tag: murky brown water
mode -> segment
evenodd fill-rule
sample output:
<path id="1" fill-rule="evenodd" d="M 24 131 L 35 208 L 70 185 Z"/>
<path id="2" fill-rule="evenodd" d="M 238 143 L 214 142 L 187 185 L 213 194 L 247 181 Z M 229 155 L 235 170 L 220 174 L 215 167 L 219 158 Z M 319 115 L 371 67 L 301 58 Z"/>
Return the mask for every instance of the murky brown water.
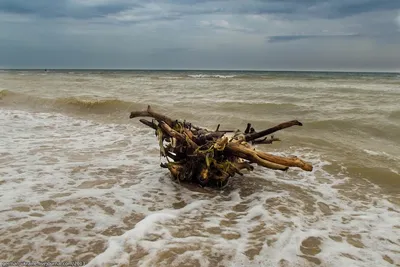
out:
<path id="1" fill-rule="evenodd" d="M 14 72 L 0 72 L 0 261 L 85 261 L 90 266 L 387 266 L 400 266 L 400 104 L 400 77 L 395 75 L 375 75 L 263 73 L 119 72 Z M 221 122 L 223 128 L 244 129 L 248 121 L 260 130 L 284 121 L 297 119 L 304 123 L 303 127 L 293 127 L 276 134 L 283 142 L 260 146 L 259 149 L 282 155 L 296 155 L 312 163 L 315 169 L 310 173 L 293 169 L 284 173 L 258 168 L 242 177 L 236 177 L 221 191 L 178 184 L 170 180 L 168 172 L 161 168 L 157 142 L 153 132 L 136 121 L 127 119 L 130 111 L 144 108 L 149 104 L 172 117 L 188 120 L 211 129 Z"/>

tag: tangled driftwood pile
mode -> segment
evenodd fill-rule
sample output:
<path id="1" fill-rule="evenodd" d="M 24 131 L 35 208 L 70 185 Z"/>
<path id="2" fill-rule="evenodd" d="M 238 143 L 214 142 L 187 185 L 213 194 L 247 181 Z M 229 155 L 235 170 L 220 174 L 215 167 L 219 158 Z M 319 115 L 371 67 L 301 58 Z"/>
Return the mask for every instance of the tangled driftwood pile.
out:
<path id="1" fill-rule="evenodd" d="M 154 129 L 159 143 L 161 155 L 165 157 L 168 163 L 162 163 L 161 167 L 168 168 L 174 178 L 180 181 L 189 181 L 198 183 L 204 185 L 225 186 L 229 179 L 236 174 L 243 175 L 241 170 L 246 169 L 250 171 L 253 170 L 252 162 L 270 169 L 286 171 L 290 167 L 297 167 L 307 171 L 312 171 L 312 165 L 296 157 L 282 157 L 256 150 L 252 145 L 255 144 L 270 144 L 275 141 L 279 141 L 279 139 L 272 137 L 265 137 L 275 132 L 295 125 L 302 126 L 302 123 L 296 120 L 285 122 L 271 128 L 258 132 L 248 124 L 244 132 L 236 131 L 229 131 L 219 130 L 220 124 L 214 132 L 203 128 L 197 127 L 185 121 L 174 120 L 164 115 L 153 111 L 149 105 L 147 110 L 131 112 L 130 118 L 143 117 L 153 117 L 152 121 L 140 119 L 140 122 Z"/>

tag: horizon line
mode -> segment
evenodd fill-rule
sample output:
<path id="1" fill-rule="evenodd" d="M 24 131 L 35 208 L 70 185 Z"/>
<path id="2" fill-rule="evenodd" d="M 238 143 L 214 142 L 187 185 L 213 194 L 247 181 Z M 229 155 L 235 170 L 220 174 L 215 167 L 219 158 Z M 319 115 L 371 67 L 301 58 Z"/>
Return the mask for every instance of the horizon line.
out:
<path id="1" fill-rule="evenodd" d="M 21 71 L 49 71 L 53 70 L 58 71 L 72 70 L 79 71 L 217 71 L 224 72 L 222 71 L 243 72 L 321 72 L 344 73 L 388 73 L 399 74 L 400 70 L 397 71 L 393 70 L 331 70 L 316 70 L 308 69 L 304 70 L 288 69 L 214 69 L 198 68 L 200 69 L 192 68 L 131 68 L 4 68 L 0 67 L 0 70 Z"/>

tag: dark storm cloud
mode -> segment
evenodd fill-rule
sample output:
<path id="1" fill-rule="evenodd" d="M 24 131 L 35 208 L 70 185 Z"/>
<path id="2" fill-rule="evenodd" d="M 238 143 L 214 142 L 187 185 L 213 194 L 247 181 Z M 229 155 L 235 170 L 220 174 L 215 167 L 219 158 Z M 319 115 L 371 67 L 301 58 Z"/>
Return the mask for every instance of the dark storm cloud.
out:
<path id="1" fill-rule="evenodd" d="M 132 8 L 139 7 L 140 5 L 136 3 L 129 3 L 129 1 L 118 1 L 109 3 L 105 2 L 94 3 L 85 5 L 83 1 L 80 4 L 79 1 L 63 0 L 0 0 L 0 11 L 7 13 L 25 15 L 32 15 L 44 18 L 64 18 L 87 19 L 104 16 L 117 13 Z"/>
<path id="2" fill-rule="evenodd" d="M 245 7 L 241 10 L 244 12 L 263 13 L 283 13 L 296 15 L 303 14 L 311 16 L 321 17 L 340 18 L 375 11 L 385 11 L 389 10 L 400 9 L 400 1 L 396 0 L 323 0 L 319 1 L 315 0 L 298 0 L 300 1 L 292 0 L 281 1 L 275 0 L 258 0 L 258 2 L 263 4 L 257 8 Z"/>
<path id="3" fill-rule="evenodd" d="M 400 8 L 400 1 L 392 0 L 365 0 L 353 1 L 348 0 L 344 1 L 332 1 L 331 5 L 327 5 L 333 9 L 327 14 L 333 17 L 342 17 L 356 15 L 361 13 L 392 10 Z"/>
<path id="4" fill-rule="evenodd" d="M 166 1 L 158 0 L 150 2 L 146 1 L 95 1 L 61 0 L 0 0 L 0 12 L 27 15 L 34 15 L 45 18 L 67 17 L 81 19 L 106 16 L 112 14 L 116 14 L 131 9 L 143 7 L 143 5 L 150 3 L 158 4 L 173 7 L 163 11 L 165 20 L 171 17 L 177 18 L 190 15 L 213 14 L 272 14 L 289 16 L 309 16 L 337 18 L 355 15 L 367 12 L 382 10 L 391 10 L 400 8 L 400 1 L 396 0 L 323 0 L 319 1 L 313 0 L 287 0 L 283 1 L 273 0 L 254 0 L 245 2 L 240 0 L 226 1 L 214 1 L 186 0 Z M 182 5 L 187 8 L 181 9 Z M 169 12 L 174 15 L 168 15 Z"/>
<path id="5" fill-rule="evenodd" d="M 349 38 L 362 37 L 362 35 L 358 34 L 349 34 L 347 35 L 286 35 L 268 36 L 267 38 L 267 42 L 271 43 L 286 42 L 299 40 L 306 39 L 332 39 L 345 38 Z"/>

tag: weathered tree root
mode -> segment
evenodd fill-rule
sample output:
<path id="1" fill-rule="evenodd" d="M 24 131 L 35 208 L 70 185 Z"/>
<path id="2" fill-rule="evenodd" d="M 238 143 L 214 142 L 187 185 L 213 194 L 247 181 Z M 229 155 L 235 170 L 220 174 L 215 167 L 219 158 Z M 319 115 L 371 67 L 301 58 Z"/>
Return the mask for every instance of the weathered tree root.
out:
<path id="1" fill-rule="evenodd" d="M 270 144 L 280 139 L 272 137 L 268 139 L 266 136 L 278 131 L 295 125 L 302 126 L 302 123 L 296 120 L 285 122 L 268 129 L 258 132 L 248 123 L 244 132 L 227 130 L 220 130 L 220 125 L 213 131 L 198 127 L 184 121 L 174 120 L 162 114 L 156 113 L 149 105 L 146 111 L 132 111 L 129 118 L 144 117 L 152 117 L 152 122 L 141 118 L 140 122 L 155 130 L 159 141 L 160 149 L 160 154 L 167 159 L 167 163 L 161 164 L 161 167 L 168 168 L 173 178 L 182 181 L 186 181 L 195 182 L 203 186 L 209 186 L 214 185 L 220 187 L 226 185 L 230 177 L 232 177 L 236 174 L 243 175 L 241 170 L 245 169 L 249 171 L 253 171 L 253 163 L 270 169 L 286 171 L 290 167 L 295 167 L 300 168 L 305 171 L 312 171 L 312 165 L 296 157 L 282 157 L 256 150 L 252 145 L 257 144 Z M 233 136 L 229 138 L 226 133 L 233 133 Z"/>

